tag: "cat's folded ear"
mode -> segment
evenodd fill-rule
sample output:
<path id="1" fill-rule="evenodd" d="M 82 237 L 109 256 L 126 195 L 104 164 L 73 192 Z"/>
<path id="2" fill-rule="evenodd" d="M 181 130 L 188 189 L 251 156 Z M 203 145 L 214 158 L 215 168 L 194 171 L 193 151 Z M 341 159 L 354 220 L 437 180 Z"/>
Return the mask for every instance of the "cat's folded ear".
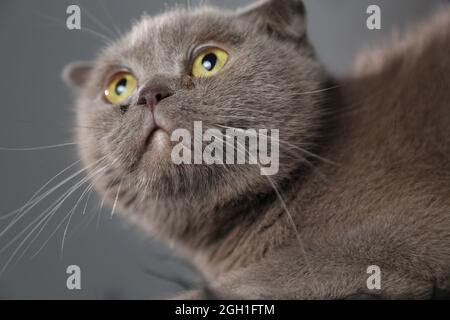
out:
<path id="1" fill-rule="evenodd" d="M 251 19 L 255 26 L 261 30 L 278 36 L 296 41 L 302 41 L 306 34 L 306 11 L 302 0 L 262 0 L 240 11 L 238 14 L 245 19 Z"/>
<path id="2" fill-rule="evenodd" d="M 91 62 L 72 62 L 65 66 L 62 73 L 62 77 L 66 84 L 72 88 L 77 90 L 82 88 L 87 81 L 91 71 L 93 67 Z"/>

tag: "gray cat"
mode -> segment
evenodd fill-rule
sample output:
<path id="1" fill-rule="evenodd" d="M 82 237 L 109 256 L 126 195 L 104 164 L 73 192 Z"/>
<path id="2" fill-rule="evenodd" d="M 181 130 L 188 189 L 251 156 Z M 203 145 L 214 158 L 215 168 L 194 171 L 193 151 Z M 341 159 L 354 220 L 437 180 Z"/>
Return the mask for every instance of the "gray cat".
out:
<path id="1" fill-rule="evenodd" d="M 176 9 L 160 16 L 142 18 L 127 35 L 105 49 L 93 63 L 74 63 L 65 69 L 65 78 L 77 91 L 77 135 L 80 154 L 98 191 L 124 214 L 144 229 L 171 243 L 194 262 L 209 280 L 208 289 L 189 292 L 179 297 L 188 298 L 338 299 L 357 298 L 432 298 L 436 291 L 450 289 L 450 65 L 450 10 L 444 12 L 394 44 L 362 56 L 352 77 L 335 81 L 328 76 L 317 59 L 306 35 L 304 6 L 300 0 L 268 0 L 235 12 L 203 7 L 192 10 Z M 210 128 L 257 128 L 280 129 L 280 170 L 275 176 L 262 176 L 257 165 L 176 165 L 171 160 L 171 133 L 177 128 L 191 129 L 195 120 Z M 377 265 L 381 271 L 381 286 L 375 289 L 368 286 L 368 266 Z"/>

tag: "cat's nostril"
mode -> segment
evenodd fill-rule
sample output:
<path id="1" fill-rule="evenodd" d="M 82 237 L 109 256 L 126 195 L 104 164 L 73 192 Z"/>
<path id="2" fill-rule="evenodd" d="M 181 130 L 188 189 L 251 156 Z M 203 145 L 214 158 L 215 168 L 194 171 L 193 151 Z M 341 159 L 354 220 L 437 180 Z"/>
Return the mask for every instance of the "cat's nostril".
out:
<path id="1" fill-rule="evenodd" d="M 160 94 L 158 94 L 154 97 L 156 97 L 156 101 L 158 101 L 158 102 L 162 100 L 163 98 L 164 100 L 164 95 Z"/>
<path id="2" fill-rule="evenodd" d="M 147 103 L 147 99 L 145 97 L 141 96 L 139 96 L 137 104 L 140 105 L 146 105 Z"/>
<path id="3" fill-rule="evenodd" d="M 151 108 L 155 107 L 158 103 L 167 98 L 173 95 L 173 92 L 167 87 L 163 86 L 159 86 L 149 85 L 150 86 L 146 86 L 140 91 L 138 99 L 138 105 L 145 105 Z"/>

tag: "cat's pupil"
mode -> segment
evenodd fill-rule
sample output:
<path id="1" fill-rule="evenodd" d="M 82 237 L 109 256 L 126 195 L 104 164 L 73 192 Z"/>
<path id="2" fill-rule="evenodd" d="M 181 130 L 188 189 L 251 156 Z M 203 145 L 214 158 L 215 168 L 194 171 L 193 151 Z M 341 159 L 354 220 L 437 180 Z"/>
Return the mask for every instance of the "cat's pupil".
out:
<path id="1" fill-rule="evenodd" d="M 215 54 L 211 53 L 210 53 L 203 58 L 202 63 L 203 67 L 208 71 L 212 71 L 216 65 L 217 61 L 217 57 Z"/>
<path id="2" fill-rule="evenodd" d="M 127 79 L 125 77 L 118 82 L 116 86 L 115 91 L 117 95 L 120 95 L 125 91 L 127 83 Z"/>

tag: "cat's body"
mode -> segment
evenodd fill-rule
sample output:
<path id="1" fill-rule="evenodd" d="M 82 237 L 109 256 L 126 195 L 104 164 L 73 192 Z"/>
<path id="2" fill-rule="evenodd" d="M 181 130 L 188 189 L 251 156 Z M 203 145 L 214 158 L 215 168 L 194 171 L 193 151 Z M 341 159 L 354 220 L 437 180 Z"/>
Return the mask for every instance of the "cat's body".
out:
<path id="1" fill-rule="evenodd" d="M 308 151 L 295 161 L 292 154 L 281 158 L 279 175 L 266 178 L 251 171 L 205 171 L 201 168 L 170 176 L 161 163 L 156 168 L 162 171 L 146 177 L 139 163 L 129 168 L 122 164 L 136 156 L 131 136 L 119 142 L 115 148 L 124 148 L 121 153 L 110 150 L 114 160 L 103 177 L 98 178 L 97 187 L 127 212 L 142 227 L 160 235 L 188 254 L 205 274 L 216 297 L 267 298 L 335 298 L 362 297 L 366 294 L 386 298 L 431 298 L 435 288 L 450 289 L 450 128 L 450 60 L 450 15 L 449 11 L 421 27 L 407 39 L 386 49 L 363 56 L 353 76 L 331 85 L 314 60 L 309 46 L 303 43 L 302 5 L 297 1 L 268 2 L 240 13 L 256 25 L 266 25 L 268 34 L 242 45 L 239 30 L 235 38 L 228 35 L 231 26 L 221 20 L 219 12 L 199 11 L 211 25 L 217 26 L 219 33 L 240 48 L 230 51 L 248 50 L 266 46 L 268 51 L 258 52 L 258 59 L 270 59 L 270 52 L 295 60 L 291 54 L 300 52 L 303 66 L 284 70 L 279 59 L 273 62 L 275 70 L 261 68 L 249 77 L 233 74 L 233 67 L 225 71 L 227 79 L 219 79 L 224 86 L 224 101 L 212 94 L 211 101 L 201 95 L 201 104 L 216 109 L 218 103 L 241 120 L 227 125 L 280 127 L 280 138 L 292 143 L 281 153 L 304 148 Z M 146 48 L 142 46 L 142 34 L 153 32 L 149 26 L 158 25 L 160 39 L 172 33 L 164 28 L 166 20 L 143 22 L 126 40 L 129 47 L 111 47 L 84 88 L 80 100 L 79 124 L 91 126 L 98 120 L 101 129 L 86 129 L 79 132 L 82 155 L 87 164 L 95 164 L 109 150 L 102 136 L 111 137 L 108 144 L 121 134 L 127 136 L 126 122 L 139 129 L 147 115 L 134 104 L 125 114 L 115 111 L 114 118 L 101 110 L 88 110 L 100 82 L 98 77 L 115 49 L 125 58 L 141 51 L 131 67 L 136 69 Z M 193 97 L 183 90 L 215 90 L 220 83 L 199 82 L 183 76 L 177 90 L 185 93 L 171 105 L 163 105 L 173 121 L 178 113 L 198 103 L 200 93 Z M 244 108 L 244 104 L 280 108 L 266 119 L 263 113 L 249 110 L 253 117 L 260 116 L 261 122 L 254 123 L 246 118 L 249 114 L 230 111 L 233 104 Z M 368 267 L 373 264 L 381 268 L 381 290 L 368 290 Z M 190 119 L 212 120 L 212 116 L 195 108 Z M 247 94 L 236 98 L 235 85 L 247 86 Z M 190 298 L 205 298 L 205 290 L 185 294 Z M 141 162 L 149 166 L 159 158 L 143 156 Z M 75 83 L 80 77 L 73 69 L 68 75 Z M 280 78 L 273 82 L 264 76 L 269 73 Z M 168 66 L 164 58 L 159 57 L 156 65 Z M 171 46 L 185 41 L 171 37 Z M 216 122 L 225 121 L 218 109 Z M 295 79 L 295 72 L 302 72 L 302 78 Z M 163 78 L 177 67 L 172 65 Z M 199 22 L 196 31 L 204 29 Z M 279 88 L 277 93 L 267 88 Z M 147 67 L 153 62 L 144 60 Z"/>
<path id="2" fill-rule="evenodd" d="M 336 120 L 332 142 L 324 147 L 321 154 L 324 158 L 333 160 L 337 165 L 317 161 L 315 167 L 322 173 L 298 181 L 291 191 L 282 191 L 288 207 L 296 222 L 303 249 L 299 245 L 294 233 L 286 244 L 253 265 L 225 276 L 221 287 L 231 283 L 231 290 L 245 297 L 282 298 L 345 298 L 364 293 L 385 298 L 432 298 L 438 288 L 449 290 L 450 280 L 450 139 L 448 130 L 450 126 L 450 16 L 448 12 L 412 32 L 408 38 L 383 50 L 363 55 L 354 76 L 341 81 L 342 110 Z M 382 273 L 381 290 L 369 290 L 366 283 L 372 272 L 367 272 L 372 265 L 379 266 Z M 259 238 L 254 247 L 262 243 Z"/>

